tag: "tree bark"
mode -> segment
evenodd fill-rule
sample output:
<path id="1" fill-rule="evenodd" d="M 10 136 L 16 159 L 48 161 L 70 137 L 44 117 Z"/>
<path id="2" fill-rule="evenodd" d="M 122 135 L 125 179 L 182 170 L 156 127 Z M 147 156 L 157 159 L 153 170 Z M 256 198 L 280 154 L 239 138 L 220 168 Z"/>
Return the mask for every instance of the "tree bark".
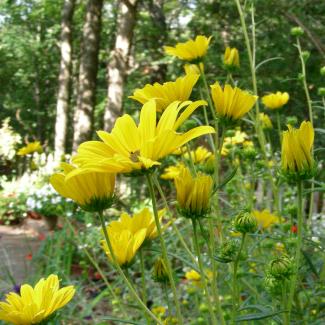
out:
<path id="1" fill-rule="evenodd" d="M 129 66 L 129 58 L 130 50 L 134 33 L 134 28 L 136 21 L 136 10 L 137 0 L 125 0 L 123 1 L 119 1 L 119 10 L 115 46 L 108 67 L 108 101 L 105 108 L 104 121 L 104 129 L 109 130 L 111 129 L 117 117 L 121 115 L 122 111 L 122 103 L 124 83 L 125 83 Z"/>
<path id="2" fill-rule="evenodd" d="M 69 108 L 70 90 L 71 69 L 72 59 L 72 47 L 71 43 L 72 25 L 72 21 L 75 4 L 75 0 L 65 0 L 62 9 L 61 32 L 61 42 L 60 46 L 61 50 L 61 56 L 58 91 L 57 98 L 55 133 L 55 159 L 60 160 L 66 149 L 66 145 L 67 125 Z"/>
<path id="3" fill-rule="evenodd" d="M 80 143 L 90 139 L 92 134 L 93 116 L 95 104 L 96 92 L 96 86 L 98 63 L 98 57 L 100 36 L 101 20 L 101 15 L 103 4 L 103 0 L 89 0 L 87 5 L 86 16 L 83 32 L 83 40 L 81 52 L 79 75 L 79 84 L 77 105 L 74 117 L 74 130 L 73 151 L 75 151 Z"/>

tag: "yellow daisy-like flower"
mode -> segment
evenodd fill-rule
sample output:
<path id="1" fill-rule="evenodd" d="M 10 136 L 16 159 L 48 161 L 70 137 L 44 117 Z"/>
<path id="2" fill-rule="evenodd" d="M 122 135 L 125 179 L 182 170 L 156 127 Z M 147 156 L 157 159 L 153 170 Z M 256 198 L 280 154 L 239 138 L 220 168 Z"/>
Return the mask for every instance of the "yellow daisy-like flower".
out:
<path id="1" fill-rule="evenodd" d="M 183 155 L 185 159 L 189 159 L 190 156 L 194 164 L 195 163 L 201 163 L 205 161 L 210 157 L 212 156 L 212 152 L 209 151 L 209 150 L 202 146 L 198 146 L 194 151 L 190 151 L 190 155 L 189 154 L 188 152 L 185 152 Z"/>
<path id="2" fill-rule="evenodd" d="M 133 95 L 128 97 L 144 104 L 153 98 L 156 102 L 156 108 L 159 113 L 166 109 L 166 107 L 175 101 L 184 101 L 188 100 L 191 94 L 192 90 L 194 86 L 198 80 L 200 74 L 194 74 L 192 73 L 180 78 L 173 82 L 166 82 L 162 84 L 157 83 L 157 82 L 152 85 L 148 84 L 142 89 L 136 89 Z"/>
<path id="3" fill-rule="evenodd" d="M 146 228 L 139 229 L 137 232 L 133 233 L 127 229 L 117 230 L 107 225 L 107 230 L 109 239 L 112 246 L 113 252 L 117 262 L 121 266 L 130 264 L 139 249 L 146 238 L 147 230 Z M 101 244 L 108 257 L 111 261 L 113 260 L 111 255 L 107 244 L 105 240 L 101 240 Z"/>
<path id="4" fill-rule="evenodd" d="M 162 306 L 156 306 L 151 309 L 154 314 L 160 317 L 164 315 L 166 312 L 166 307 Z"/>
<path id="5" fill-rule="evenodd" d="M 181 171 L 185 166 L 183 163 L 178 163 L 175 165 L 173 165 L 165 168 L 163 173 L 161 176 L 162 179 L 168 180 L 172 179 L 172 180 L 179 176 L 179 175 Z"/>
<path id="6" fill-rule="evenodd" d="M 121 213 L 120 220 L 116 221 L 112 221 L 109 226 L 109 228 L 116 232 L 121 231 L 127 228 L 132 234 L 136 234 L 140 229 L 146 229 L 146 234 L 145 238 L 151 240 L 157 237 L 157 230 L 154 217 L 150 210 L 148 208 L 144 208 L 138 213 L 136 213 L 131 216 L 126 213 Z M 161 209 L 158 213 L 159 220 L 161 220 L 165 213 L 165 209 Z"/>
<path id="7" fill-rule="evenodd" d="M 270 118 L 267 114 L 263 113 L 260 113 L 259 115 L 259 119 L 262 125 L 263 129 L 272 129 L 273 127 L 272 122 Z"/>
<path id="8" fill-rule="evenodd" d="M 275 224 L 277 224 L 280 222 L 280 218 L 277 216 L 271 213 L 269 210 L 266 209 L 262 211 L 255 210 L 253 211 L 253 215 L 254 215 L 258 223 L 258 224 L 261 229 L 265 229 L 269 228 Z"/>
<path id="9" fill-rule="evenodd" d="M 211 91 L 212 97 L 217 114 L 221 117 L 227 118 L 233 120 L 239 119 L 252 109 L 258 97 L 251 94 L 236 87 L 232 88 L 229 84 L 226 84 L 223 89 L 217 81 L 215 84 L 211 85 Z"/>
<path id="10" fill-rule="evenodd" d="M 227 47 L 224 54 L 224 60 L 223 58 L 224 64 L 225 66 L 230 67 L 239 67 L 240 63 L 239 62 L 239 54 L 237 49 L 235 48 L 233 48 Z"/>
<path id="11" fill-rule="evenodd" d="M 90 211 L 101 211 L 107 208 L 111 205 L 115 184 L 115 174 L 109 173 L 98 173 L 85 170 L 79 172 L 78 174 L 73 175 L 71 174 L 78 170 L 77 168 L 67 163 L 61 163 L 60 167 L 64 172 L 54 174 L 50 178 L 50 183 L 57 192 L 64 197 L 72 199 L 74 201 L 84 209 Z"/>
<path id="12" fill-rule="evenodd" d="M 190 281 L 200 281 L 201 279 L 201 275 L 196 271 L 192 269 L 192 270 L 186 272 L 185 274 L 185 278 Z"/>
<path id="13" fill-rule="evenodd" d="M 267 95 L 262 97 L 262 101 L 265 106 L 270 109 L 278 109 L 285 105 L 289 100 L 289 94 L 286 92 L 281 93 L 281 92 L 278 91 L 278 92 Z"/>
<path id="14" fill-rule="evenodd" d="M 177 195 L 177 201 L 183 215 L 190 218 L 196 217 L 198 218 L 204 216 L 208 212 L 209 208 L 210 198 L 212 190 L 213 182 L 212 178 L 210 176 L 199 173 L 196 177 L 192 177 L 192 176 L 188 168 L 183 168 L 177 178 L 175 178 L 175 184 Z"/>
<path id="15" fill-rule="evenodd" d="M 160 164 L 158 160 L 170 154 L 191 140 L 202 135 L 215 132 L 211 126 L 200 126 L 192 129 L 183 134 L 177 132 L 177 130 L 199 106 L 206 105 L 206 101 L 186 102 L 174 102 L 165 109 L 157 124 L 156 117 L 156 104 L 154 100 L 149 100 L 143 107 L 140 114 L 140 122 L 138 127 L 130 115 L 126 114 L 118 118 L 111 133 L 102 131 L 96 132 L 103 142 L 97 141 L 91 141 L 81 144 L 78 150 L 78 154 L 73 158 L 73 162 L 80 166 L 89 170 L 100 172 L 107 172 L 126 173 L 138 170 L 145 170 Z"/>
<path id="16" fill-rule="evenodd" d="M 196 36 L 195 40 L 190 39 L 186 42 L 182 43 L 177 43 L 175 47 L 167 46 L 164 47 L 166 54 L 178 57 L 180 59 L 187 61 L 192 61 L 201 59 L 206 55 L 212 35 L 208 38 L 204 36 L 200 35 Z"/>
<path id="17" fill-rule="evenodd" d="M 35 152 L 41 153 L 42 151 L 42 147 L 40 142 L 38 141 L 34 141 L 29 143 L 25 146 L 19 149 L 17 153 L 17 155 L 21 156 L 25 156 L 29 154 L 31 154 Z"/>
<path id="18" fill-rule="evenodd" d="M 224 139 L 224 143 L 227 144 L 237 145 L 238 144 L 243 144 L 246 140 L 248 137 L 248 135 L 244 132 L 239 131 L 241 130 L 236 130 L 234 135 L 231 137 L 227 137 Z"/>
<path id="19" fill-rule="evenodd" d="M 37 324 L 45 320 L 56 311 L 66 305 L 73 297 L 75 293 L 74 286 L 69 286 L 59 289 L 59 280 L 57 275 L 52 274 L 46 279 L 42 279 L 36 284 L 34 288 L 27 284 L 22 285 L 20 291 L 20 295 L 12 292 L 6 295 L 6 301 L 0 303 L 0 320 L 16 325 L 28 325 Z"/>
<path id="20" fill-rule="evenodd" d="M 301 124 L 299 129 L 296 129 L 289 125 L 288 126 L 288 130 L 283 132 L 282 147 L 282 169 L 287 172 L 294 172 L 292 173 L 309 171 L 313 168 L 314 162 L 311 153 L 312 148 L 314 140 L 314 130 L 311 123 L 305 121 L 301 123 Z"/>

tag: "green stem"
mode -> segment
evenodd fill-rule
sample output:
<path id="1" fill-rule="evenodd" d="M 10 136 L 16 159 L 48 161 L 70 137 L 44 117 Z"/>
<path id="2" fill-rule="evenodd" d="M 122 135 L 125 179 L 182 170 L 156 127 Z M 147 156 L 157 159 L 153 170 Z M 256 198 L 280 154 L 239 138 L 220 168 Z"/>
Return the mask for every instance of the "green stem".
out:
<path id="1" fill-rule="evenodd" d="M 168 286 L 166 282 L 162 284 L 163 292 L 164 290 L 165 298 L 167 303 L 168 309 L 168 315 L 172 315 L 172 306 L 169 298 L 168 291 Z"/>
<path id="2" fill-rule="evenodd" d="M 147 173 L 146 176 L 149 190 L 152 202 L 154 215 L 157 231 L 157 232 L 160 242 L 162 252 L 162 256 L 164 261 L 166 265 L 166 270 L 168 274 L 170 284 L 173 294 L 176 311 L 178 322 L 181 325 L 183 324 L 183 320 L 181 312 L 179 300 L 177 294 L 176 288 L 175 281 L 173 277 L 170 261 L 169 260 L 165 243 L 162 233 L 161 227 L 158 215 L 158 211 L 157 206 L 154 190 L 153 182 L 151 174 Z"/>
<path id="3" fill-rule="evenodd" d="M 113 249 L 110 241 L 105 223 L 102 211 L 98 213 L 100 220 L 102 229 L 104 234 L 105 240 L 109 250 L 113 263 L 117 270 L 119 274 L 125 283 L 141 309 L 156 322 L 160 325 L 163 325 L 163 323 L 149 310 L 145 304 L 141 299 L 135 290 L 133 286 L 124 273 L 117 260 Z"/>
<path id="4" fill-rule="evenodd" d="M 284 310 L 286 310 L 287 302 L 287 287 L 286 280 L 284 280 L 284 282 L 282 284 L 282 306 Z M 283 314 L 283 324 L 285 325 L 289 325 L 288 320 L 288 315 L 286 311 Z"/>
<path id="5" fill-rule="evenodd" d="M 193 233 L 193 242 L 197 257 L 201 276 L 201 279 L 205 293 L 209 312 L 211 319 L 211 324 L 217 325 L 217 321 L 216 318 L 211 301 L 208 289 L 207 284 L 206 278 L 203 266 L 202 259 L 198 242 L 197 225 L 196 221 L 193 217 L 192 219 Z"/>
<path id="6" fill-rule="evenodd" d="M 79 236 L 75 236 L 76 239 L 79 245 L 83 247 L 83 250 L 92 265 L 94 266 L 96 270 L 100 275 L 108 289 L 113 298 L 118 304 L 122 312 L 126 318 L 127 314 L 120 300 L 116 295 L 110 284 L 107 279 L 107 278 L 102 270 L 96 261 L 83 244 L 80 239 Z M 73 235 L 74 233 L 75 235 L 75 230 L 69 219 L 65 216 L 64 215 L 64 219 Z"/>
<path id="7" fill-rule="evenodd" d="M 296 289 L 299 269 L 300 259 L 301 259 L 302 239 L 303 221 L 303 217 L 302 213 L 303 207 L 302 208 L 303 202 L 302 194 L 303 188 L 303 184 L 301 180 L 300 179 L 297 183 L 297 188 L 298 194 L 297 199 L 298 211 L 297 215 L 298 219 L 297 229 L 298 227 L 297 234 L 297 243 L 295 257 L 295 270 L 291 280 L 290 287 L 288 303 L 288 322 L 290 325 L 291 312 L 294 295 Z"/>
<path id="8" fill-rule="evenodd" d="M 246 233 L 245 232 L 242 236 L 240 247 L 233 265 L 233 272 L 232 291 L 232 296 L 233 300 L 232 309 L 232 315 L 231 320 L 232 318 L 232 324 L 236 324 L 236 321 L 235 321 L 239 303 L 240 297 L 239 298 L 239 293 L 237 281 L 237 274 L 239 262 L 242 250 L 244 246 L 246 237 Z"/>
<path id="9" fill-rule="evenodd" d="M 177 236 L 180 242 L 190 257 L 195 266 L 196 264 L 197 266 L 197 262 L 195 257 L 187 245 L 182 235 L 177 227 L 173 221 L 171 224 L 171 225 Z M 170 215 L 172 215 L 172 214 L 169 208 L 168 203 L 165 196 L 163 191 L 159 182 L 155 176 L 153 176 L 154 183 L 164 203 L 165 208 L 166 208 Z"/>
<path id="10" fill-rule="evenodd" d="M 143 248 L 140 248 L 139 252 L 140 264 L 141 275 L 142 289 L 142 300 L 143 300 L 146 305 L 147 303 L 147 291 L 146 286 L 145 269 L 143 252 Z M 150 319 L 148 315 L 146 313 L 145 315 L 147 323 L 148 324 L 150 324 Z"/>
<path id="11" fill-rule="evenodd" d="M 278 110 L 276 111 L 277 125 L 279 137 L 279 142 L 281 146 L 282 140 L 282 132 L 281 128 L 280 115 Z"/>

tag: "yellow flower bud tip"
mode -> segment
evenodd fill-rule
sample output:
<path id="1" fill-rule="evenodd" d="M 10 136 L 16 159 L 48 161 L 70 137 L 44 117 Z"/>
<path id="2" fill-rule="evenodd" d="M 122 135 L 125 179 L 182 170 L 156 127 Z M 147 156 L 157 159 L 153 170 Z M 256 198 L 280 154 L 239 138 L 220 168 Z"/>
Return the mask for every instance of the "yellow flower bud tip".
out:
<path id="1" fill-rule="evenodd" d="M 200 66 L 196 64 L 185 64 L 184 66 L 184 70 L 186 75 L 191 74 L 195 74 L 200 75 L 201 73 Z"/>
<path id="2" fill-rule="evenodd" d="M 200 281 L 201 279 L 201 275 L 196 271 L 192 269 L 192 270 L 186 272 L 185 274 L 185 278 L 189 281 Z"/>
<path id="3" fill-rule="evenodd" d="M 225 123 L 230 123 L 237 120 L 241 118 L 252 109 L 258 97 L 251 94 L 236 87 L 234 89 L 230 84 L 226 84 L 223 89 L 217 81 L 215 84 L 211 85 L 211 93 L 215 109 L 217 114 L 221 120 Z"/>
<path id="4" fill-rule="evenodd" d="M 76 202 L 83 209 L 87 211 L 96 212 L 102 211 L 112 206 L 115 183 L 115 174 L 109 173 L 98 173 L 78 168 L 66 163 L 61 163 L 62 172 L 54 174 L 50 178 L 50 183 L 57 192 L 64 197 L 69 198 Z"/>
<path id="5" fill-rule="evenodd" d="M 259 115 L 259 119 L 262 125 L 263 129 L 272 129 L 273 127 L 272 122 L 270 118 L 267 114 L 263 113 L 260 113 Z"/>
<path id="6" fill-rule="evenodd" d="M 182 43 L 177 43 L 175 47 L 167 46 L 164 47 L 165 53 L 179 58 L 180 59 L 191 62 L 199 63 L 206 54 L 211 40 L 212 36 L 208 38 L 204 36 L 200 35 L 196 36 L 195 40 L 190 39 L 186 42 Z"/>
<path id="7" fill-rule="evenodd" d="M 262 98 L 262 102 L 266 108 L 273 110 L 279 109 L 284 106 L 288 102 L 290 97 L 288 93 L 286 92 L 280 93 L 282 92 L 277 91 L 276 93 L 272 93 L 268 95 L 263 96 Z"/>
<path id="8" fill-rule="evenodd" d="M 166 312 L 166 308 L 163 306 L 156 306 L 151 309 L 154 314 L 159 316 L 163 316 Z"/>
<path id="9" fill-rule="evenodd" d="M 199 126 L 183 133 L 178 130 L 200 106 L 208 104 L 202 100 L 194 102 L 188 101 L 182 102 L 176 101 L 170 104 L 162 113 L 157 121 L 156 101 L 152 99 L 143 105 L 140 114 L 138 126 L 130 115 L 126 114 L 118 118 L 111 132 L 100 131 L 96 132 L 102 141 L 90 141 L 83 143 L 79 146 L 77 155 L 73 158 L 73 162 L 83 169 L 96 172 L 133 173 L 142 173 L 147 172 L 160 164 L 159 160 L 174 152 L 190 141 L 205 134 L 215 133 L 214 127 L 208 126 Z"/>
<path id="10" fill-rule="evenodd" d="M 149 84 L 145 85 L 144 88 L 135 90 L 132 96 L 128 97 L 144 104 L 150 100 L 154 99 L 156 102 L 156 108 L 157 112 L 161 112 L 165 110 L 169 105 L 175 101 L 187 101 L 191 95 L 193 87 L 197 82 L 199 78 L 199 73 L 187 73 L 186 76 L 178 78 L 176 81 L 171 81 L 160 84 L 156 82 L 153 85 Z"/>
<path id="11" fill-rule="evenodd" d="M 188 168 L 183 168 L 179 175 L 175 180 L 175 184 L 177 195 L 177 201 L 179 206 L 179 210 L 182 215 L 188 218 L 200 218 L 205 217 L 208 212 L 210 208 L 210 198 L 212 190 L 213 182 L 211 176 L 206 175 L 199 173 L 193 178 Z"/>
<path id="12" fill-rule="evenodd" d="M 240 66 L 239 59 L 239 54 L 237 49 L 235 48 L 233 48 L 227 47 L 224 54 L 223 61 L 224 65 L 228 68 L 237 68 Z"/>
<path id="13" fill-rule="evenodd" d="M 293 177 L 299 179 L 305 179 L 311 177 L 315 170 L 314 161 L 311 152 L 314 141 L 314 130 L 311 123 L 305 121 L 301 123 L 301 124 L 299 129 L 296 129 L 289 125 L 288 126 L 288 130 L 283 132 L 282 143 L 281 161 L 282 169 L 284 173 L 288 178 Z"/>
<path id="14" fill-rule="evenodd" d="M 59 309 L 65 306 L 73 297 L 75 293 L 75 288 L 71 286 L 64 287 L 60 289 L 59 286 L 59 280 L 57 275 L 51 274 L 48 278 L 42 279 L 36 284 L 34 288 L 27 284 L 22 285 L 20 289 L 20 294 L 10 292 L 6 297 L 6 301 L 0 303 L 0 320 L 16 325 L 27 324 L 38 324 L 45 321 Z"/>
<path id="15" fill-rule="evenodd" d="M 242 212 L 235 218 L 234 222 L 234 226 L 235 230 L 243 234 L 246 233 L 253 233 L 257 231 L 258 225 L 257 220 L 253 214 L 249 212 Z"/>

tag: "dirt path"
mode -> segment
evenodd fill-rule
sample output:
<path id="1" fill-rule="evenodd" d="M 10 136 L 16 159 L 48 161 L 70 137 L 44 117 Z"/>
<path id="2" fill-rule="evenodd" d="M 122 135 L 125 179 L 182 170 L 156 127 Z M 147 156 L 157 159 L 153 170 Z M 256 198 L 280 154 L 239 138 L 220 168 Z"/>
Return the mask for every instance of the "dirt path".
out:
<path id="1" fill-rule="evenodd" d="M 14 227 L 12 226 L 0 226 L 0 297 L 5 292 L 13 288 L 14 284 L 19 285 L 26 281 L 33 270 L 32 257 L 37 251 L 41 242 L 41 239 L 47 232 L 44 222 L 41 220 L 26 219 L 26 222 L 21 226 Z"/>

